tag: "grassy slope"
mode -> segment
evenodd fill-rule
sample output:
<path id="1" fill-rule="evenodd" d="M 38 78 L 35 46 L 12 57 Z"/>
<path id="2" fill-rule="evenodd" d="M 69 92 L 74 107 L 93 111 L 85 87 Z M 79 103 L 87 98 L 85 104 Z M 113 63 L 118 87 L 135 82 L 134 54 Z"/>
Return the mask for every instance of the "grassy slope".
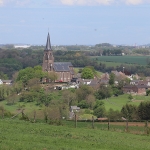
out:
<path id="1" fill-rule="evenodd" d="M 113 97 L 103 100 L 102 100 L 105 104 L 106 110 L 109 110 L 111 108 L 115 110 L 121 110 L 122 106 L 126 104 L 132 104 L 137 106 L 139 105 L 141 101 L 148 101 L 150 100 L 149 96 L 140 96 L 136 95 L 138 96 L 133 96 L 133 100 L 131 102 L 128 98 L 128 94 L 125 94 L 117 97 Z"/>
<path id="2" fill-rule="evenodd" d="M 47 124 L 42 123 L 38 123 L 34 124 L 28 122 L 12 120 L 8 120 L 4 119 L 6 120 L 0 120 L 0 149 L 5 150 L 11 149 L 12 150 L 47 150 L 51 149 L 60 150 L 71 150 L 69 149 L 76 150 L 80 149 L 85 150 L 90 150 L 88 149 L 94 150 L 98 149 L 99 150 L 134 150 L 142 150 L 140 149 L 148 150 L 150 149 L 150 145 L 149 143 L 150 137 L 148 136 L 135 135 L 131 134 L 116 132 L 108 131 L 104 131 L 96 129 L 92 130 L 93 129 L 75 128 L 77 129 L 69 127 L 61 126 L 51 126 Z"/>

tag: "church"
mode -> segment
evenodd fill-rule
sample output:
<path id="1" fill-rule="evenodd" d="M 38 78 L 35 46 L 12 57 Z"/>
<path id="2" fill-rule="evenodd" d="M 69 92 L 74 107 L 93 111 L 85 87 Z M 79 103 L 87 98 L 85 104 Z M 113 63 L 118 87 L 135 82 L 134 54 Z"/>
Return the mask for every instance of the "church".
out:
<path id="1" fill-rule="evenodd" d="M 57 75 L 57 80 L 54 82 L 70 82 L 73 77 L 74 77 L 74 73 L 73 66 L 71 62 L 54 62 L 54 60 L 53 51 L 51 46 L 50 37 L 49 33 L 48 32 L 46 46 L 44 52 L 43 61 L 42 70 L 48 72 L 55 72 Z"/>

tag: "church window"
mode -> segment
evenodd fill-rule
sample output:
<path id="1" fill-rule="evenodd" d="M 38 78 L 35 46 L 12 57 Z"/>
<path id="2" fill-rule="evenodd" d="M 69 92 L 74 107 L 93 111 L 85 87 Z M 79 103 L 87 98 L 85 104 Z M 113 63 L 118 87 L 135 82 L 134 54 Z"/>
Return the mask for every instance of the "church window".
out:
<path id="1" fill-rule="evenodd" d="M 48 60 L 48 54 L 46 52 L 45 56 L 45 60 Z"/>

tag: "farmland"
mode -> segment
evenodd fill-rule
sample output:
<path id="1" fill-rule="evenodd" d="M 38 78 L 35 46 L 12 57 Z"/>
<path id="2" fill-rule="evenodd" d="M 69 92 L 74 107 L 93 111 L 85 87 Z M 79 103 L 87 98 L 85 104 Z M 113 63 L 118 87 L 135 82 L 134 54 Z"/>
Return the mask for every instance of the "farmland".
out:
<path id="1" fill-rule="evenodd" d="M 98 57 L 92 57 L 90 58 L 95 59 L 102 62 L 108 62 L 106 63 L 111 62 L 116 63 L 116 65 L 119 65 L 119 63 L 122 64 L 132 64 L 143 65 L 147 65 L 147 59 L 149 59 L 150 57 L 148 56 L 102 56 Z"/>
<path id="2" fill-rule="evenodd" d="M 25 150 L 29 149 L 42 150 L 47 150 L 51 149 L 60 150 L 68 150 L 70 149 L 75 150 L 80 149 L 85 150 L 90 149 L 94 150 L 98 149 L 117 150 L 136 150 L 142 150 L 140 149 L 148 150 L 150 149 L 150 145 L 149 143 L 150 137 L 145 135 L 136 135 L 123 132 L 109 131 L 97 129 L 83 128 L 76 128 L 65 126 L 67 125 L 61 126 L 55 126 L 43 123 L 32 123 L 23 121 L 6 119 L 2 120 L 1 118 L 0 123 L 0 131 L 1 135 L 0 140 L 0 149 L 5 150 L 11 149 L 14 150 L 18 150 L 20 149 Z"/>

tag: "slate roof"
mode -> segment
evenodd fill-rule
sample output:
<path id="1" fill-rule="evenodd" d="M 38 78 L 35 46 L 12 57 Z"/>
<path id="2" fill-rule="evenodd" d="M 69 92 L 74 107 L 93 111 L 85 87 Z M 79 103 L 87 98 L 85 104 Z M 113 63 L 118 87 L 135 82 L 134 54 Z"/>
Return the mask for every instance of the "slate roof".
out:
<path id="1" fill-rule="evenodd" d="M 50 41 L 50 37 L 49 32 L 47 38 L 46 46 L 45 50 L 49 50 L 47 51 L 52 50 Z"/>
<path id="2" fill-rule="evenodd" d="M 54 62 L 54 70 L 57 72 L 70 72 L 71 71 L 69 67 L 73 67 L 72 63 L 70 62 Z M 73 72 L 72 73 L 73 75 Z"/>

